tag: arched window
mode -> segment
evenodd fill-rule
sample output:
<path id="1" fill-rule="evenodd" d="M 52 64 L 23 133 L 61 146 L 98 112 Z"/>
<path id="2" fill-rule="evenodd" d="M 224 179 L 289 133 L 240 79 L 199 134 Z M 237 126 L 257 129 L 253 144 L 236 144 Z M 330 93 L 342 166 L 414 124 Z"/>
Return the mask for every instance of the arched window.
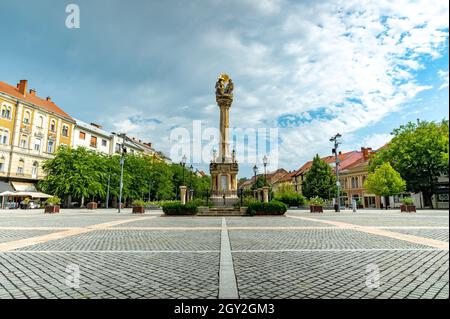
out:
<path id="1" fill-rule="evenodd" d="M 69 127 L 67 125 L 63 125 L 62 128 L 62 136 L 67 137 L 68 137 L 68 135 Z"/>
<path id="2" fill-rule="evenodd" d="M 20 159 L 18 163 L 17 170 L 17 174 L 22 175 L 24 174 L 24 168 L 25 162 L 24 164 L 24 159 Z"/>
<path id="3" fill-rule="evenodd" d="M 11 107 L 6 105 L 2 105 L 1 111 L 1 115 L 2 117 L 7 119 L 11 119 Z"/>
<path id="4" fill-rule="evenodd" d="M 37 178 L 38 173 L 38 169 L 39 165 L 37 161 L 35 161 L 32 166 L 32 178 Z"/>
<path id="5" fill-rule="evenodd" d="M 0 172 L 4 172 L 5 170 L 5 159 L 3 155 L 1 158 L 0 156 Z"/>
<path id="6" fill-rule="evenodd" d="M 50 131 L 55 132 L 56 130 L 56 122 L 55 120 L 51 120 L 50 125 Z"/>
<path id="7" fill-rule="evenodd" d="M 44 120 L 43 116 L 39 116 L 38 125 L 39 128 L 43 128 Z"/>
<path id="8" fill-rule="evenodd" d="M 31 116 L 29 111 L 25 111 L 23 119 L 24 124 L 29 124 L 30 122 L 30 116 Z"/>

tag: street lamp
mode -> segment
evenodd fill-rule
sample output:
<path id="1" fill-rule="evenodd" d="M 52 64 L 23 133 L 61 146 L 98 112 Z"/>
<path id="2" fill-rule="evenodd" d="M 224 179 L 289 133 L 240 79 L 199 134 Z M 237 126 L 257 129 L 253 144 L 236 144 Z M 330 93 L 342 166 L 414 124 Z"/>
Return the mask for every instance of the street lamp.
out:
<path id="1" fill-rule="evenodd" d="M 256 163 L 254 167 L 253 168 L 254 176 L 255 186 L 256 184 L 256 178 L 258 170 L 258 166 L 257 168 Z"/>
<path id="2" fill-rule="evenodd" d="M 266 155 L 263 157 L 264 173 L 264 182 L 266 186 L 267 182 L 266 175 L 267 171 L 266 173 L 266 168 L 268 163 L 268 159 Z"/>
<path id="3" fill-rule="evenodd" d="M 125 142 L 126 134 L 123 133 L 118 136 L 122 138 L 121 153 L 120 163 L 121 171 L 120 175 L 119 194 L 119 198 L 118 213 L 122 212 L 121 211 L 121 206 L 123 187 L 123 180 L 124 160 L 125 160 L 124 155 L 125 155 L 127 151 L 125 147 Z"/>
<path id="4" fill-rule="evenodd" d="M 184 172 L 185 167 L 187 159 L 186 155 L 183 155 L 182 159 L 180 163 L 180 164 L 182 167 L 182 175 L 183 177 L 182 182 L 183 180 L 183 187 L 185 183 Z"/>
<path id="5" fill-rule="evenodd" d="M 339 163 L 340 161 L 338 157 L 338 147 L 341 143 L 340 139 L 342 135 L 338 133 L 336 135 L 330 138 L 330 142 L 334 142 L 334 148 L 332 149 L 332 153 L 334 153 L 335 157 L 335 166 L 336 180 L 337 192 L 336 201 L 337 203 L 336 208 L 336 212 L 340 212 L 340 190 L 339 171 Z"/>

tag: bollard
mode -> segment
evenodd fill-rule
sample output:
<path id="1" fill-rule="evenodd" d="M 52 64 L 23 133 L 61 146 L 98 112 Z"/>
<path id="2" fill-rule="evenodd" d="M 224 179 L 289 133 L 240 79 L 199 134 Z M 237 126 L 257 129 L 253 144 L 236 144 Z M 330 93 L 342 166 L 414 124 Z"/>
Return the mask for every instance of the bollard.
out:
<path id="1" fill-rule="evenodd" d="M 353 212 L 357 212 L 357 207 L 356 200 L 352 200 L 352 204 Z"/>

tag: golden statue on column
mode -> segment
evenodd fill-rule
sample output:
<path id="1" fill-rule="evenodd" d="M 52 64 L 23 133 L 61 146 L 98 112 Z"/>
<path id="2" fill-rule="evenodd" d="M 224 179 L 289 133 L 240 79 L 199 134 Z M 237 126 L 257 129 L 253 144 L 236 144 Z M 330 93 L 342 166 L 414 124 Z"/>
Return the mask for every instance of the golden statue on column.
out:
<path id="1" fill-rule="evenodd" d="M 211 199 L 216 206 L 232 206 L 238 201 L 237 190 L 237 182 L 238 164 L 236 161 L 235 151 L 233 149 L 231 156 L 229 150 L 229 110 L 233 101 L 233 93 L 234 85 L 230 77 L 226 74 L 221 74 L 218 78 L 215 88 L 216 100 L 220 110 L 220 137 L 219 154 L 214 151 L 210 166 L 212 198 Z"/>

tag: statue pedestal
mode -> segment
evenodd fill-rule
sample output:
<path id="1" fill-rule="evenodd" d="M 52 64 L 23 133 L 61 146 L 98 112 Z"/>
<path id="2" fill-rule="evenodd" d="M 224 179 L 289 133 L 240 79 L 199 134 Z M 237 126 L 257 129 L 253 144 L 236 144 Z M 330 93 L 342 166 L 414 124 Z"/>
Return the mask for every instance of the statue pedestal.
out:
<path id="1" fill-rule="evenodd" d="M 211 163 L 210 165 L 211 181 L 212 185 L 211 190 L 211 201 L 217 206 L 232 206 L 238 202 L 237 185 L 238 163 Z"/>

